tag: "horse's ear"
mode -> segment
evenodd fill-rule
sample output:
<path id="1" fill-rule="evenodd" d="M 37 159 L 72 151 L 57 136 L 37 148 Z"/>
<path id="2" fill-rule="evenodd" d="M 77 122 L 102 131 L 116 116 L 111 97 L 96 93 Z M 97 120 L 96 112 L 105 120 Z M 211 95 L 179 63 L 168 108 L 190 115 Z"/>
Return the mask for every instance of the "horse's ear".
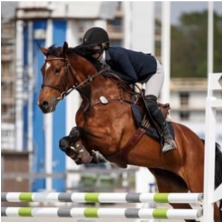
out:
<path id="1" fill-rule="evenodd" d="M 61 57 L 62 56 L 65 57 L 68 47 L 68 43 L 66 42 L 64 42 L 63 46 L 60 51 L 59 53 Z"/>
<path id="2" fill-rule="evenodd" d="M 38 44 L 37 44 L 42 53 L 46 56 L 47 56 L 48 50 L 48 49 L 42 47 Z"/>

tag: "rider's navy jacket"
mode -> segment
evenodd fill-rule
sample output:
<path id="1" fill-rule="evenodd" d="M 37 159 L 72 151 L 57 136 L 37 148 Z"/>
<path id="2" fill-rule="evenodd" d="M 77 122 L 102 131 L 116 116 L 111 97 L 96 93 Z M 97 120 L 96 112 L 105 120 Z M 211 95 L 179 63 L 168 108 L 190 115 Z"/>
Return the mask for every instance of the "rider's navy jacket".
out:
<path id="1" fill-rule="evenodd" d="M 119 47 L 109 47 L 105 52 L 105 57 L 106 63 L 110 66 L 112 70 L 118 74 L 122 79 L 130 83 L 143 82 L 141 83 L 147 82 L 150 77 L 154 74 L 156 73 L 157 67 L 157 62 L 155 58 L 155 57 L 150 54 L 145 54 L 141 52 L 138 52 Z"/>

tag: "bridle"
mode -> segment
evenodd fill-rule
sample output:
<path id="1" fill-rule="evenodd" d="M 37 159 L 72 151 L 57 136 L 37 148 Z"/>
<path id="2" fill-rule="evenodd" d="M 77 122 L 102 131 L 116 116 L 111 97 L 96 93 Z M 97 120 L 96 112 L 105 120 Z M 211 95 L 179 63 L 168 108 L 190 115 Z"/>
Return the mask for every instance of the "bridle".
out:
<path id="1" fill-rule="evenodd" d="M 52 84 L 47 84 L 43 82 L 41 86 L 42 90 L 44 87 L 48 87 L 51 88 L 60 92 L 60 97 L 57 98 L 57 100 L 59 100 L 63 99 L 66 95 L 68 91 L 68 87 L 69 87 L 67 83 L 66 89 L 65 91 L 61 90 L 58 86 L 50 85 Z M 67 58 L 58 57 L 58 58 L 45 59 L 45 62 L 57 60 L 64 61 L 66 62 L 66 66 L 65 75 L 65 77 L 68 72 L 69 68 L 69 63 Z M 75 80 L 74 75 L 73 76 L 71 71 L 71 74 L 74 80 Z"/>
<path id="2" fill-rule="evenodd" d="M 56 60 L 61 60 L 66 62 L 66 67 L 65 76 L 68 72 L 69 73 L 68 71 L 70 71 L 72 77 L 74 81 L 74 85 L 70 87 L 69 86 L 68 82 L 66 88 L 64 91 L 62 90 L 57 86 L 52 85 L 44 83 L 44 82 L 42 83 L 41 88 L 48 87 L 56 90 L 60 92 L 60 97 L 57 98 L 57 100 L 61 100 L 66 96 L 72 92 L 74 90 L 80 90 L 81 87 L 88 82 L 92 82 L 92 80 L 96 77 L 100 75 L 108 69 L 103 69 L 92 76 L 88 75 L 88 77 L 80 83 L 78 85 L 76 75 L 70 67 L 70 66 L 69 62 L 67 58 L 60 57 L 56 57 L 56 58 L 45 59 L 45 62 Z"/>

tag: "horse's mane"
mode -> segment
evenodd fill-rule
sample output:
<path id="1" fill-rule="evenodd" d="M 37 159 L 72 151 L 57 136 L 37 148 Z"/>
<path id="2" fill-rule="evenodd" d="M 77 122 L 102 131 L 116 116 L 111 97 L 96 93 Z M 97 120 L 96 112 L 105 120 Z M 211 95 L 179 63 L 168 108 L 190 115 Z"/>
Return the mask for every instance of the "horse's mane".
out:
<path id="1" fill-rule="evenodd" d="M 106 70 L 105 70 L 103 74 L 102 73 L 103 77 L 111 79 L 114 83 L 115 82 L 118 87 L 124 89 L 126 91 L 127 91 L 132 94 L 134 93 L 133 89 L 129 86 L 129 84 L 124 81 L 116 74 L 112 71 L 108 69 Z"/>
<path id="2" fill-rule="evenodd" d="M 83 51 L 82 48 L 81 49 L 78 45 L 77 47 L 72 48 L 68 48 L 70 49 L 66 52 L 69 53 L 74 53 L 84 58 L 93 64 L 93 66 L 97 69 L 95 70 L 100 71 L 102 66 L 102 64 L 96 59 L 91 56 L 92 54 L 92 52 L 88 53 L 86 52 L 88 51 Z"/>

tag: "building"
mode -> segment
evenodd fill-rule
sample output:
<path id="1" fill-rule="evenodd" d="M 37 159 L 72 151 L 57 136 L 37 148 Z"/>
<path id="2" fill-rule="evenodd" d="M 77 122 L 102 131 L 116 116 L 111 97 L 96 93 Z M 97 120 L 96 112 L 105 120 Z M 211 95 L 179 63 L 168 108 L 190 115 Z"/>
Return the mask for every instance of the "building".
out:
<path id="1" fill-rule="evenodd" d="M 207 80 L 205 79 L 191 79 L 177 78 L 179 79 L 173 78 L 175 79 L 171 79 L 171 100 L 170 100 L 172 108 L 171 113 L 172 118 L 176 121 L 180 121 L 203 122 L 205 121 L 205 108 L 206 104 L 205 104 L 207 93 Z M 218 111 L 217 115 L 219 121 L 222 121 L 222 112 Z M 221 96 L 218 91 L 218 97 Z"/>
<path id="2" fill-rule="evenodd" d="M 1 78 L 1 98 L 2 122 L 13 123 L 15 122 L 15 100 L 14 96 L 15 84 L 14 80 L 15 78 L 15 25 L 13 21 L 7 20 L 3 20 L 1 30 L 2 35 L 1 36 L 2 47 L 1 50 L 1 73 L 2 71 Z"/>
<path id="3" fill-rule="evenodd" d="M 6 3 L 2 3 L 1 33 L 1 125 L 1 145 L 2 149 L 15 149 L 15 81 L 16 77 L 15 70 L 16 62 L 15 64 L 16 59 L 15 52 L 15 23 L 14 19 L 15 13 L 15 8 L 17 3 L 13 2 L 10 6 Z"/>

